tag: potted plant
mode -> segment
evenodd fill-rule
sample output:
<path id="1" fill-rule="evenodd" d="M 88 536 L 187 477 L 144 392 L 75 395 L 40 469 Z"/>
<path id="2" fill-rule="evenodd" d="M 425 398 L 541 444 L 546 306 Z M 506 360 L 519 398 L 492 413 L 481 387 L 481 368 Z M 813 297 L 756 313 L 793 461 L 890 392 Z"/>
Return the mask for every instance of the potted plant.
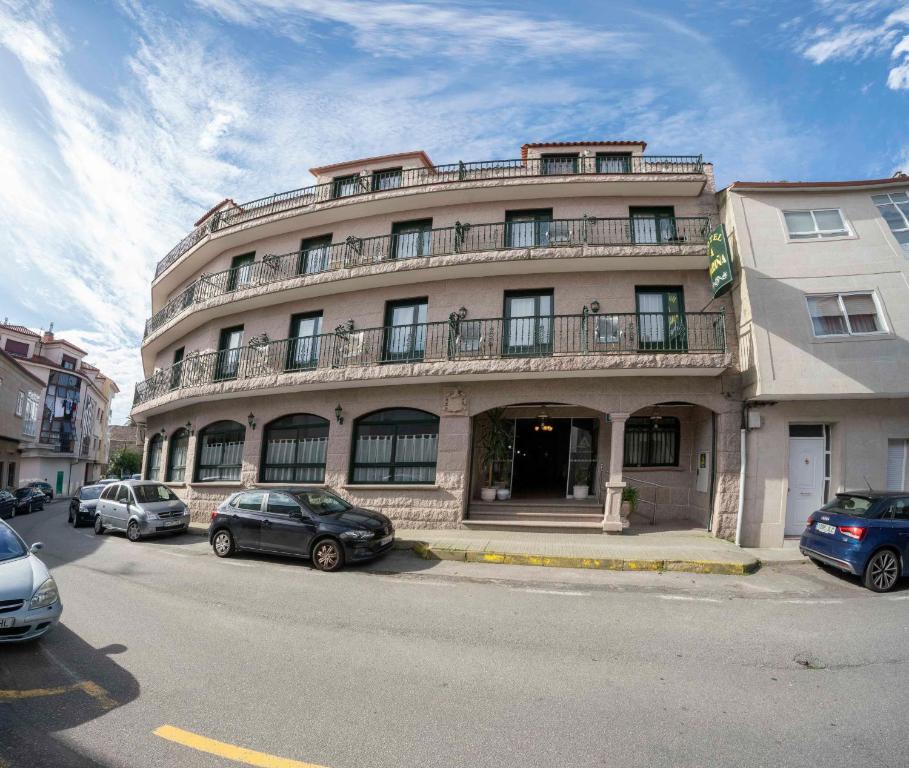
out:
<path id="1" fill-rule="evenodd" d="M 480 491 L 481 499 L 485 501 L 492 501 L 496 499 L 498 490 L 495 484 L 495 471 L 496 465 L 505 461 L 509 458 L 511 448 L 510 443 L 511 431 L 508 427 L 510 423 L 504 417 L 504 408 L 494 408 L 487 413 L 487 428 L 483 436 L 481 444 L 481 462 L 486 482 Z M 505 499 L 511 495 L 508 489 L 501 489 L 506 491 Z"/>
<path id="2" fill-rule="evenodd" d="M 589 493 L 590 473 L 590 469 L 588 463 L 581 463 L 575 469 L 574 475 L 573 496 L 576 499 L 586 499 Z"/>
<path id="3" fill-rule="evenodd" d="M 639 490 L 632 486 L 626 486 L 622 491 L 622 499 L 620 515 L 623 520 L 627 520 L 630 514 L 636 511 L 636 507 L 639 496 Z"/>

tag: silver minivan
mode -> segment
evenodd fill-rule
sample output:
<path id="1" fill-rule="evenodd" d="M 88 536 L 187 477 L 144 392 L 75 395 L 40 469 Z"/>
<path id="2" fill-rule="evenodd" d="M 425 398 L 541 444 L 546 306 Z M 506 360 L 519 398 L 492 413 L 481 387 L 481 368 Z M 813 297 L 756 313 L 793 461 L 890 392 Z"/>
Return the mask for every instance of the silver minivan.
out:
<path id="1" fill-rule="evenodd" d="M 138 541 L 144 536 L 162 533 L 180 533 L 188 530 L 190 518 L 186 505 L 166 486 L 158 482 L 130 480 L 108 485 L 98 499 L 94 521 L 94 532 L 99 535 L 109 528 L 125 531 L 130 541 Z"/>

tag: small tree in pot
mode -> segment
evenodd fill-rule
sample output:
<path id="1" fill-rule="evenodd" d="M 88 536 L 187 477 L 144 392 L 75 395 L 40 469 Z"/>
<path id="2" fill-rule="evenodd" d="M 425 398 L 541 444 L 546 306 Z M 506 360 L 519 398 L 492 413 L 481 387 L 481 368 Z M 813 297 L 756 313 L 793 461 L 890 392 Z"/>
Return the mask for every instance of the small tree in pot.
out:
<path id="1" fill-rule="evenodd" d="M 577 499 L 585 499 L 589 496 L 590 468 L 586 462 L 577 465 L 574 472 L 573 498 Z"/>
<path id="2" fill-rule="evenodd" d="M 481 464 L 485 477 L 486 483 L 481 489 L 481 498 L 485 501 L 491 501 L 496 499 L 495 474 L 496 465 L 505 462 L 509 458 L 511 447 L 510 443 L 511 437 L 510 420 L 504 418 L 504 408 L 493 408 L 487 414 L 487 421 L 486 430 L 481 441 Z"/>
<path id="3" fill-rule="evenodd" d="M 639 496 L 639 490 L 635 487 L 628 485 L 622 491 L 622 500 L 620 514 L 623 520 L 627 521 L 631 513 L 635 512 Z"/>

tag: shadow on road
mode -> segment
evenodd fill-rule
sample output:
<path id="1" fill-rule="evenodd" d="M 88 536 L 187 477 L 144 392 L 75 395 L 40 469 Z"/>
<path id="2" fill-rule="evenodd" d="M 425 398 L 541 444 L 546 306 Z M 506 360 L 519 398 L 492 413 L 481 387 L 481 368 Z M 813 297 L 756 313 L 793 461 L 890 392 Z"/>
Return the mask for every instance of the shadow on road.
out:
<path id="1" fill-rule="evenodd" d="M 126 650 L 125 646 L 117 644 L 95 649 L 61 623 L 48 635 L 36 642 L 0 645 L 0 765 L 16 768 L 20 766 L 53 766 L 57 768 L 79 768 L 104 765 L 73 748 L 68 739 L 58 737 L 59 732 L 82 725 L 136 699 L 141 691 L 138 681 L 112 659 Z"/>

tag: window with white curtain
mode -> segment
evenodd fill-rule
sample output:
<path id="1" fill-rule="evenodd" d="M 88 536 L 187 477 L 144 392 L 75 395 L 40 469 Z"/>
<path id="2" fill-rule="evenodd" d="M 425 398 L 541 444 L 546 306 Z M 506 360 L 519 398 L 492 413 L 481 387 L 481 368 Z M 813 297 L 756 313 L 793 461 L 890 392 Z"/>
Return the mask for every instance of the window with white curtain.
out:
<path id="1" fill-rule="evenodd" d="M 439 418 L 432 414 L 414 409 L 398 408 L 374 412 L 359 419 L 354 428 L 353 453 L 351 467 L 351 482 L 384 484 L 407 483 L 431 483 L 435 481 L 438 444 Z"/>
<path id="2" fill-rule="evenodd" d="M 196 481 L 239 481 L 241 476 L 243 450 L 245 439 L 245 427 L 234 421 L 220 421 L 210 425 L 200 431 L 198 440 L 199 444 L 199 451 L 196 472 Z"/>
<path id="3" fill-rule="evenodd" d="M 846 236 L 850 234 L 840 209 L 814 209 L 810 210 L 783 211 L 789 237 L 792 240 L 819 239 Z"/>
<path id="4" fill-rule="evenodd" d="M 260 469 L 261 482 L 324 482 L 329 423 L 325 418 L 309 414 L 294 414 L 276 420 L 267 425 L 264 430 L 263 458 Z"/>
<path id="5" fill-rule="evenodd" d="M 806 296 L 815 337 L 821 337 L 843 335 L 859 335 L 883 333 L 887 330 L 880 312 L 876 296 L 873 292 L 856 292 Z"/>

